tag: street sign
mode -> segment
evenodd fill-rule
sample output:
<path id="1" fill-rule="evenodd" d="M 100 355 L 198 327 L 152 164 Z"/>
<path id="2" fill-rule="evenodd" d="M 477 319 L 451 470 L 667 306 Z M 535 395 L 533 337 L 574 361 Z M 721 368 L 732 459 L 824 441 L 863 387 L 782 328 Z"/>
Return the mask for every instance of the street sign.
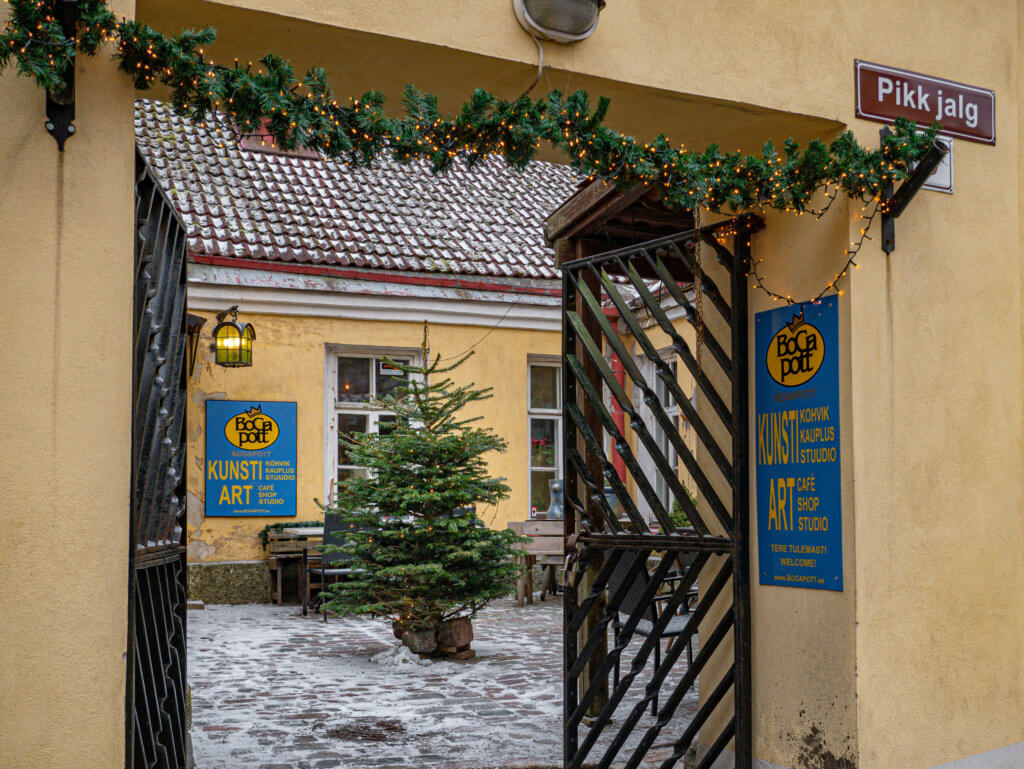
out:
<path id="1" fill-rule="evenodd" d="M 982 143 L 995 144 L 995 96 L 994 91 L 906 70 L 855 60 L 856 117 L 890 123 L 897 117 L 905 117 L 926 128 L 938 120 L 944 134 Z"/>
<path id="2" fill-rule="evenodd" d="M 923 184 L 924 189 L 952 194 L 954 179 L 953 154 L 953 142 L 951 138 L 939 136 L 935 140 L 947 148 L 947 152 L 934 171 Z"/>

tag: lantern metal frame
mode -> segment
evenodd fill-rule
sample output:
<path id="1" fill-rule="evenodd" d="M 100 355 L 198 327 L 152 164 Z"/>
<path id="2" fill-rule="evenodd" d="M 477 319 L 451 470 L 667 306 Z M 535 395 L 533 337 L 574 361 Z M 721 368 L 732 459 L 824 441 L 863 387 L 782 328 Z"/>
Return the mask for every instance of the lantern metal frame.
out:
<path id="1" fill-rule="evenodd" d="M 215 355 L 215 364 L 227 367 L 252 367 L 252 344 L 256 338 L 255 329 L 251 323 L 240 324 L 237 320 L 238 309 L 236 305 L 216 315 L 218 323 L 214 328 L 212 334 L 214 340 L 211 349 Z M 230 340 L 237 340 L 237 344 L 225 344 Z M 231 320 L 226 319 L 230 314 Z"/>
<path id="2" fill-rule="evenodd" d="M 190 378 L 193 375 L 197 358 L 201 331 L 207 320 L 201 316 L 191 313 L 187 313 L 186 318 L 188 363 L 188 374 Z"/>

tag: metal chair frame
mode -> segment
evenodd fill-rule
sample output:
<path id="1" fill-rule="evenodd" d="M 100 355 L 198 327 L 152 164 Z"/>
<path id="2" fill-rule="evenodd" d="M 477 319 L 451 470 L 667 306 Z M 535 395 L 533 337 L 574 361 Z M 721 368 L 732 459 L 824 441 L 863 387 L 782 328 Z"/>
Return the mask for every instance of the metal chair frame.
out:
<path id="1" fill-rule="evenodd" d="M 621 627 L 621 614 L 630 615 L 639 608 L 651 577 L 645 565 L 640 568 L 626 592 L 613 619 L 614 643 L 618 646 Z M 629 553 L 620 559 L 608 580 L 608 590 L 612 593 L 618 591 L 631 569 L 635 558 L 647 558 L 647 553 L 643 550 L 636 553 Z M 656 596 L 643 612 L 643 618 L 651 623 L 651 628 L 657 628 L 659 616 L 658 603 L 671 599 L 672 595 L 671 592 Z M 670 630 L 666 629 L 657 635 L 653 653 L 654 669 L 657 670 L 661 663 L 661 639 L 666 638 L 671 640 L 683 634 L 682 630 Z M 688 593 L 682 607 L 686 611 L 678 616 L 688 616 L 691 602 L 697 596 L 696 589 Z M 683 579 L 683 574 L 668 575 L 662 582 L 667 585 L 671 585 Z M 620 661 L 617 657 L 614 664 L 614 686 L 618 686 L 620 675 Z M 687 655 L 688 665 L 693 666 L 692 636 L 687 642 Z M 641 625 L 637 625 L 634 632 L 645 637 L 651 634 Z M 652 703 L 652 715 L 656 715 L 658 708 L 658 698 L 655 694 Z"/>
<path id="2" fill-rule="evenodd" d="M 308 547 L 302 549 L 301 572 L 302 615 L 307 617 L 309 604 L 310 574 L 319 575 L 321 582 L 321 589 L 313 605 L 313 611 L 322 613 L 324 623 L 327 618 L 327 611 L 323 608 L 324 594 L 329 576 L 338 579 L 362 573 L 362 570 L 336 565 L 351 561 L 352 557 L 344 553 L 329 553 L 325 550 L 329 544 L 342 545 L 341 536 L 346 531 L 354 530 L 354 525 L 345 525 L 340 515 L 325 513 L 323 542 L 319 566 L 311 565 Z"/>

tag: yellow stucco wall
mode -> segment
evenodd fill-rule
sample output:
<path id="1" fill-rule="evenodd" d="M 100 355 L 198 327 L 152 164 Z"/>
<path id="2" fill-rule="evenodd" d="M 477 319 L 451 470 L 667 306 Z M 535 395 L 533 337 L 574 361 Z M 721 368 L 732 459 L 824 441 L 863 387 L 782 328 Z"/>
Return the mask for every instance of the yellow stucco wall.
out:
<path id="1" fill-rule="evenodd" d="M 228 369 L 213 364 L 208 338 L 213 322 L 207 323 L 195 372 L 190 382 L 188 412 L 188 532 L 190 561 L 207 563 L 265 558 L 257 533 L 269 523 L 317 519 L 323 516 L 313 499 L 325 499 L 325 358 L 328 344 L 386 348 L 417 348 L 422 342 L 423 324 L 255 314 L 244 315 L 258 329 L 252 368 Z M 229 518 L 204 516 L 205 402 L 207 398 L 297 401 L 298 422 L 297 517 L 292 518 Z M 483 416 L 482 425 L 492 428 L 509 443 L 508 452 L 489 456 L 490 472 L 507 479 L 512 490 L 509 499 L 494 508 L 477 510 L 483 520 L 492 527 L 504 528 L 509 520 L 524 520 L 529 514 L 527 395 L 529 355 L 560 355 L 560 333 L 497 327 L 475 349 L 474 355 L 451 375 L 456 383 L 472 382 L 481 387 L 494 387 L 494 398 L 466 408 L 468 416 Z M 489 327 L 436 324 L 430 325 L 430 351 L 448 357 L 464 351 L 488 333 Z"/>
<path id="2" fill-rule="evenodd" d="M 856 407 L 851 396 L 849 347 L 852 334 L 848 303 L 843 297 L 839 306 L 839 387 L 844 590 L 840 592 L 759 585 L 757 542 L 758 529 L 755 456 L 751 456 L 750 496 L 753 502 L 750 519 L 752 616 L 755 755 L 781 765 L 798 767 L 816 750 L 838 762 L 849 761 L 851 766 L 865 767 L 858 716 L 858 691 L 855 619 L 859 588 L 854 576 L 861 567 L 853 537 L 860 524 L 854 500 L 853 450 L 857 440 L 850 426 Z M 847 218 L 841 215 L 820 219 L 776 214 L 766 217 L 766 228 L 753 237 L 754 256 L 767 258 L 760 268 L 775 285 L 796 296 L 814 296 L 821 288 L 822 277 L 832 270 L 849 239 Z M 750 400 L 754 403 L 755 368 L 761 363 L 754 356 L 754 313 L 779 307 L 765 293 L 755 290 L 750 293 Z M 755 446 L 756 427 L 752 417 L 750 424 L 751 446 Z M 803 270 L 795 270 L 785 264 L 803 264 Z"/>
<path id="3" fill-rule="evenodd" d="M 123 765 L 129 530 L 133 171 L 132 90 L 104 56 L 78 64 L 77 130 L 62 156 L 44 126 L 44 93 L 9 70 L 0 79 L 0 336 L 0 420 L 3 449 L 0 462 L 0 768 L 13 769 L 64 767 L 103 769 Z M 134 2 L 111 3 L 117 14 L 133 15 Z"/>

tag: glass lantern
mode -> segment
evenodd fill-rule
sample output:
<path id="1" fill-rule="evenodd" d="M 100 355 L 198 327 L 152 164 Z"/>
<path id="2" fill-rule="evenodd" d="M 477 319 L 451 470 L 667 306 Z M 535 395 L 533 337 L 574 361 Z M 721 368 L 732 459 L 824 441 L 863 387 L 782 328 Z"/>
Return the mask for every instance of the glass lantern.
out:
<path id="1" fill-rule="evenodd" d="M 226 367 L 247 367 L 252 365 L 252 349 L 256 334 L 254 328 L 249 322 L 243 325 L 237 322 L 237 307 L 217 316 L 220 323 L 213 329 L 215 360 L 217 364 Z M 233 315 L 231 320 L 224 319 L 229 313 Z"/>

